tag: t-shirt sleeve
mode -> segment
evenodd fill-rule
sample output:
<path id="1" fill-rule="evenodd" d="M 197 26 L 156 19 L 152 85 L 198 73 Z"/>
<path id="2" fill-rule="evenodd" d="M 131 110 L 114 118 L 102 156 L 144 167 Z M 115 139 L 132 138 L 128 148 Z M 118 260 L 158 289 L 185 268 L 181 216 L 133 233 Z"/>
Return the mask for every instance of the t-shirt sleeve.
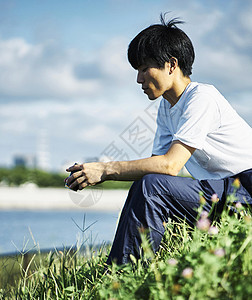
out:
<path id="1" fill-rule="evenodd" d="M 172 136 L 167 126 L 166 126 L 164 118 L 166 118 L 164 103 L 163 104 L 161 100 L 160 106 L 158 111 L 157 122 L 157 128 L 154 139 L 152 153 L 154 155 L 162 155 L 166 153 L 167 153 L 172 141 Z"/>
<path id="2" fill-rule="evenodd" d="M 220 115 L 218 106 L 216 102 L 212 96 L 206 93 L 202 92 L 198 92 L 191 96 L 184 108 L 184 110 L 178 123 L 177 129 L 174 135 L 173 140 L 178 140 L 187 145 L 194 148 L 198 149 L 202 149 L 206 140 L 207 136 L 212 132 L 218 129 L 220 125 Z"/>

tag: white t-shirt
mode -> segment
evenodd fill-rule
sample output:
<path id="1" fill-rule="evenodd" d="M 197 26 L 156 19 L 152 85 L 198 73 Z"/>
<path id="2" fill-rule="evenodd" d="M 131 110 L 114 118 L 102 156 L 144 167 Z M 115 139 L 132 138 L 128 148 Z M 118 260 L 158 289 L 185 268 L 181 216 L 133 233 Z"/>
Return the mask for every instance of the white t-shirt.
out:
<path id="1" fill-rule="evenodd" d="M 178 140 L 187 145 L 196 148 L 194 153 L 185 165 L 187 169 L 193 177 L 200 180 L 205 179 L 219 179 L 234 175 L 245 170 L 252 168 L 252 129 L 237 113 L 220 93 L 212 86 L 195 82 L 191 82 L 186 89 L 177 103 L 172 107 L 166 99 L 161 99 L 157 120 L 157 129 L 153 146 L 153 155 L 160 155 L 165 154 L 168 150 L 172 141 Z"/>

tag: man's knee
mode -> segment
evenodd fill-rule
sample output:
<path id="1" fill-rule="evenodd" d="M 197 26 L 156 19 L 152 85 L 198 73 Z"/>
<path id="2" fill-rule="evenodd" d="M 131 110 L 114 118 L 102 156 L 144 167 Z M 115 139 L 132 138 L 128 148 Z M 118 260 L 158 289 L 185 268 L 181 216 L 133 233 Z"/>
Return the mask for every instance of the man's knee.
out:
<path id="1" fill-rule="evenodd" d="M 142 192 L 147 195 L 153 194 L 153 193 L 156 189 L 156 175 L 158 174 L 148 174 L 144 176 L 143 177 L 141 180 L 141 184 Z"/>
<path id="2" fill-rule="evenodd" d="M 140 185 L 144 194 L 149 196 L 151 195 L 162 194 L 168 187 L 169 189 L 169 183 L 173 176 L 162 174 L 146 174 L 141 180 L 141 185 Z"/>

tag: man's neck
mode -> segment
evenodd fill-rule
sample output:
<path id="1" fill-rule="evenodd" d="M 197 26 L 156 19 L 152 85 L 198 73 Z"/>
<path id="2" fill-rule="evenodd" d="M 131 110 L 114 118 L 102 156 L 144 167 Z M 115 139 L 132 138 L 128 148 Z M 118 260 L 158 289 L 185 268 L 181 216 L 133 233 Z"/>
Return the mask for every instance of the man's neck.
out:
<path id="1" fill-rule="evenodd" d="M 185 76 L 181 77 L 177 80 L 175 80 L 171 89 L 163 94 L 163 97 L 167 100 L 168 100 L 171 105 L 171 107 L 175 105 L 179 100 L 181 96 L 185 90 L 188 85 L 191 81 L 189 77 L 183 77 Z"/>

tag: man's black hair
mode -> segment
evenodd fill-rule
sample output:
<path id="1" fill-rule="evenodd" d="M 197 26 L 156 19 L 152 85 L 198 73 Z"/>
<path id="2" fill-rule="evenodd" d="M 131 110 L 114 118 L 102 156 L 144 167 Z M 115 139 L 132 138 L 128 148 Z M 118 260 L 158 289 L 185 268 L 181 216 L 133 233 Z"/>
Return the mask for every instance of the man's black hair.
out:
<path id="1" fill-rule="evenodd" d="M 183 75 L 189 77 L 192 73 L 192 66 L 195 56 L 194 49 L 191 41 L 187 35 L 182 30 L 177 27 L 177 24 L 185 23 L 175 18 L 167 22 L 165 20 L 165 15 L 161 14 L 160 18 L 161 24 L 152 25 L 141 31 L 130 43 L 128 49 L 128 59 L 133 68 L 136 69 L 150 60 L 155 62 L 159 68 L 163 68 L 165 63 L 169 61 L 171 57 L 175 57 L 178 61 L 178 65 L 183 73 Z"/>

